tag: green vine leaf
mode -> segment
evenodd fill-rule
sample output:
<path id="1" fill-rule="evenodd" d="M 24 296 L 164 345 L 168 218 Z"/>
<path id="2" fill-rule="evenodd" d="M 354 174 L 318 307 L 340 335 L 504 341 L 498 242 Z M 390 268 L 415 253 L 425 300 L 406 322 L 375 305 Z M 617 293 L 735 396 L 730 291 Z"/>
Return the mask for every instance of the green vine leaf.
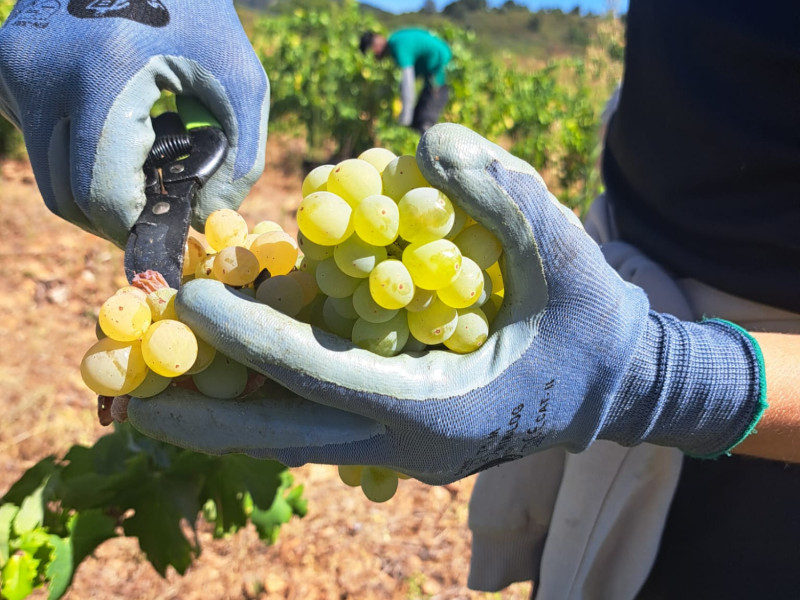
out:
<path id="1" fill-rule="evenodd" d="M 35 582 L 37 577 L 37 570 L 39 561 L 29 554 L 22 552 L 17 552 L 9 558 L 2 570 L 2 587 L 0 587 L 0 592 L 6 600 L 21 600 L 25 598 L 33 591 Z"/>
<path id="2" fill-rule="evenodd" d="M 52 552 L 51 559 L 48 563 L 45 569 L 45 577 L 49 581 L 48 600 L 59 600 L 67 590 L 72 580 L 74 572 L 74 568 L 72 546 L 69 540 L 53 534 L 49 535 L 49 544 L 52 548 Z"/>
<path id="3" fill-rule="evenodd" d="M 19 508 L 11 503 L 0 505 L 0 568 L 9 560 L 10 554 L 10 543 L 12 523 L 17 514 Z"/>
<path id="4" fill-rule="evenodd" d="M 183 532 L 181 526 L 183 519 L 193 525 L 201 506 L 197 499 L 201 484 L 199 480 L 185 480 L 177 481 L 165 478 L 154 478 L 147 482 L 129 502 L 135 512 L 133 516 L 125 520 L 123 526 L 126 535 L 138 538 L 140 547 L 159 574 L 164 578 L 168 565 L 174 567 L 178 573 L 183 574 L 200 551 L 199 545 L 189 542 Z"/>

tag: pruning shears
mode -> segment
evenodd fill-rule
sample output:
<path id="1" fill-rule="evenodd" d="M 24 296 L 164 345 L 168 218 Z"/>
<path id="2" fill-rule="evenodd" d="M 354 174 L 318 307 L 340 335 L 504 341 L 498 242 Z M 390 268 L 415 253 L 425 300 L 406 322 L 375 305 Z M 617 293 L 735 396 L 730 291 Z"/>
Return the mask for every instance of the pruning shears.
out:
<path id="1" fill-rule="evenodd" d="M 199 122 L 190 121 L 185 126 L 182 114 L 167 112 L 153 119 L 156 138 L 144 165 L 146 205 L 133 226 L 125 248 L 124 263 L 126 277 L 130 283 L 136 274 L 149 270 L 159 271 L 170 287 L 177 289 L 181 284 L 185 246 L 190 228 L 194 196 L 220 166 L 226 156 L 228 144 L 225 134 L 216 122 L 210 122 L 208 116 Z"/>

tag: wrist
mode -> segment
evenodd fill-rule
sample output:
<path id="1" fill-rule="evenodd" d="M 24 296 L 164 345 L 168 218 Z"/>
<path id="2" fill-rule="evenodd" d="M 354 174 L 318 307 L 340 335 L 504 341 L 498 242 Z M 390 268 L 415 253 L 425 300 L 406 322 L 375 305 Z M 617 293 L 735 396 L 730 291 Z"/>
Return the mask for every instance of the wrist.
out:
<path id="1" fill-rule="evenodd" d="M 673 316 L 650 311 L 645 328 L 602 431 L 599 436 L 628 446 L 643 442 L 676 447 L 691 455 L 712 458 L 726 453 L 750 433 L 766 407 L 766 390 L 763 361 L 759 345 L 746 331 L 729 322 L 715 319 L 695 323 L 681 321 Z"/>

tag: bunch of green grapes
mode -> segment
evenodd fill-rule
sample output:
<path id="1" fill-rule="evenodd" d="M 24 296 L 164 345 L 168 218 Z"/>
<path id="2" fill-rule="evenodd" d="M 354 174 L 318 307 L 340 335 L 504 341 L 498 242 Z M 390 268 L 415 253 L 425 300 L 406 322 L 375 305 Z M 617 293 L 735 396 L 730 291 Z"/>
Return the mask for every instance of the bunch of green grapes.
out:
<path id="1" fill-rule="evenodd" d="M 297 218 L 299 233 L 296 240 L 275 222 L 262 221 L 250 230 L 241 214 L 228 208 L 212 212 L 205 224 L 205 238 L 189 235 L 183 262 L 183 282 L 198 278 L 213 278 L 287 315 L 353 341 L 358 346 L 384 356 L 439 348 L 461 353 L 473 352 L 487 340 L 490 324 L 502 303 L 504 288 L 499 262 L 503 251 L 498 239 L 424 179 L 412 155 L 397 156 L 384 148 L 372 148 L 356 158 L 315 168 L 304 178 Z M 101 396 L 153 397 L 171 384 L 191 387 L 210 397 L 226 399 L 244 396 L 263 382 L 263 377 L 218 352 L 179 321 L 174 308 L 175 291 L 158 274 L 147 271 L 102 304 L 98 321 L 98 342 L 86 353 L 80 369 L 86 385 Z M 339 466 L 339 476 L 347 485 L 360 486 L 367 497 L 378 503 L 392 498 L 403 475 L 378 466 Z"/>
<path id="2" fill-rule="evenodd" d="M 438 347 L 464 354 L 475 350 L 487 340 L 490 325 L 503 299 L 503 283 L 498 261 L 503 253 L 499 240 L 487 229 L 469 217 L 444 194 L 427 183 L 411 155 L 396 156 L 386 149 L 372 148 L 357 158 L 318 167 L 309 173 L 302 184 L 303 199 L 297 211 L 298 241 L 303 258 L 299 269 L 313 274 L 321 294 L 321 314 L 311 316 L 311 323 L 353 341 L 356 345 L 386 357 Z"/>
<path id="3" fill-rule="evenodd" d="M 237 398 L 253 390 L 263 381 L 263 377 L 230 358 L 218 352 L 178 319 L 174 306 L 176 289 L 170 287 L 158 272 L 148 271 L 136 275 L 131 284 L 120 289 L 100 307 L 96 331 L 99 340 L 86 353 L 81 364 L 81 374 L 86 385 L 98 395 L 107 397 L 132 396 L 147 398 L 162 392 L 171 384 L 195 389 L 208 396 L 220 399 Z M 190 235 L 185 248 L 183 266 L 183 281 L 199 278 L 213 278 L 287 312 L 294 311 L 318 294 L 312 276 L 295 269 L 299 251 L 295 239 L 274 222 L 262 221 L 250 231 L 242 215 L 233 210 L 223 209 L 210 214 L 205 225 L 205 242 L 200 236 Z"/>
<path id="4" fill-rule="evenodd" d="M 313 301 L 321 309 L 306 311 L 310 323 L 353 341 L 356 345 L 386 357 L 436 347 L 460 353 L 473 352 L 487 340 L 490 324 L 502 303 L 504 288 L 499 262 L 503 251 L 498 239 L 424 179 L 412 155 L 397 156 L 385 149 L 373 148 L 356 158 L 318 167 L 307 175 L 302 186 L 303 199 L 297 213 L 301 254 L 300 269 L 313 275 L 321 294 Z M 381 466 L 339 465 L 338 476 L 347 485 L 360 488 L 371 501 L 382 502 L 393 498 L 403 474 Z"/>

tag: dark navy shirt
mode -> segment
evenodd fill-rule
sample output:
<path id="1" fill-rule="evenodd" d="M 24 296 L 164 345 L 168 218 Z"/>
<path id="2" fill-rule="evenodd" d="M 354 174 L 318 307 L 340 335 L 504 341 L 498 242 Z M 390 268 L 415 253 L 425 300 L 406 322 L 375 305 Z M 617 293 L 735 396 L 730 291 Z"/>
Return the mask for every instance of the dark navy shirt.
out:
<path id="1" fill-rule="evenodd" d="M 603 168 L 609 195 L 622 236 L 679 276 L 696 278 L 724 291 L 800 313 L 800 4 L 795 0 L 631 0 L 627 24 L 626 70 L 618 108 L 609 125 Z M 656 561 L 638 600 L 800 599 L 800 466 L 735 456 L 712 460 L 685 459 L 676 495 L 672 503 Z"/>
<path id="2" fill-rule="evenodd" d="M 603 165 L 604 176 L 621 235 L 678 276 L 695 278 L 732 294 L 800 313 L 800 4 L 795 0 L 778 0 L 761 3 L 748 0 L 630 0 L 624 78 L 618 109 L 610 121 Z"/>

